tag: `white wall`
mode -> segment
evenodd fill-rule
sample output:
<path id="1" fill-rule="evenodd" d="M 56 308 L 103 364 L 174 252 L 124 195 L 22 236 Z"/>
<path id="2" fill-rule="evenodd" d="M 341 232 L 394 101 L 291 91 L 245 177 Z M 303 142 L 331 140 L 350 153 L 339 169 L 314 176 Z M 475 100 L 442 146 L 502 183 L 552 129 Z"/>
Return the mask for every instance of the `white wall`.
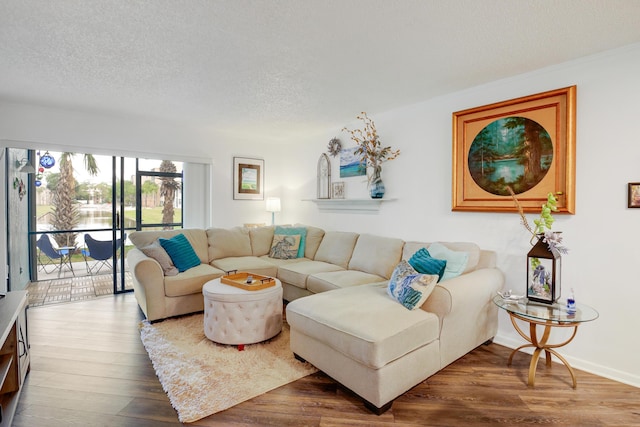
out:
<path id="1" fill-rule="evenodd" d="M 600 313 L 600 319 L 581 326 L 574 341 L 560 351 L 577 367 L 640 387 L 640 366 L 637 361 L 640 343 L 636 335 L 640 321 L 634 312 L 634 302 L 640 300 L 640 288 L 633 263 L 640 261 L 640 247 L 634 240 L 640 237 L 640 210 L 626 208 L 627 182 L 640 182 L 640 146 L 637 142 L 636 104 L 640 96 L 640 44 L 463 91 L 384 113 L 368 111 L 375 121 L 383 142 L 403 151 L 399 158 L 383 165 L 383 176 L 387 189 L 386 198 L 397 200 L 384 203 L 378 214 L 321 213 L 313 203 L 301 200 L 316 197 L 316 162 L 331 138 L 340 135 L 345 145 L 349 144 L 347 135 L 339 133 L 342 125 L 359 126 L 354 117 L 322 134 L 284 144 L 267 144 L 262 141 L 220 136 L 210 132 L 157 121 L 76 112 L 0 102 L 0 139 L 31 141 L 62 146 L 116 149 L 122 152 L 153 153 L 166 157 L 212 161 L 211 194 L 213 199 L 210 224 L 225 228 L 247 222 L 271 222 L 263 201 L 233 201 L 232 196 L 232 156 L 264 158 L 265 162 L 265 195 L 282 197 L 282 212 L 275 216 L 278 223 L 304 222 L 328 229 L 358 231 L 422 241 L 449 240 L 475 241 L 484 248 L 497 251 L 499 266 L 506 274 L 507 288 L 524 291 L 525 255 L 529 249 L 527 232 L 521 227 L 517 214 L 451 212 L 451 143 L 452 113 L 464 109 L 577 84 L 577 175 L 576 216 L 558 216 L 554 228 L 562 231 L 571 253 L 563 258 L 563 281 L 565 292 L 573 286 L 577 300 L 595 307 Z M 522 342 L 502 312 L 497 342 L 515 346 Z M 361 178 L 351 178 L 347 181 L 347 197 L 363 197 L 367 186 Z M 338 176 L 338 158 L 332 158 L 334 181 Z"/>
<path id="2" fill-rule="evenodd" d="M 288 166 L 290 149 L 286 145 L 265 143 L 259 140 L 251 141 L 228 137 L 223 142 L 212 149 L 212 157 L 214 158 L 212 199 L 213 209 L 213 215 L 212 222 L 215 227 L 230 227 L 250 223 L 271 223 L 271 213 L 266 211 L 266 197 L 286 197 L 284 186 L 284 171 Z M 265 173 L 264 184 L 264 200 L 233 200 L 233 157 L 242 157 L 260 159 L 264 160 Z M 276 213 L 276 222 L 281 223 L 286 221 L 282 215 L 285 211 L 287 202 L 283 200 L 282 213 Z"/>
<path id="3" fill-rule="evenodd" d="M 577 84 L 577 186 L 575 215 L 558 215 L 554 229 L 563 231 L 565 243 L 572 250 L 563 259 L 563 294 L 574 288 L 578 301 L 595 307 L 600 313 L 599 319 L 581 326 L 574 341 L 560 351 L 574 366 L 640 387 L 640 367 L 638 363 L 640 318 L 635 314 L 635 302 L 640 300 L 640 280 L 636 271 L 640 256 L 640 210 L 627 208 L 627 182 L 640 182 L 640 144 L 638 140 L 638 101 L 640 97 L 640 44 L 614 51 L 463 91 L 384 113 L 369 112 L 376 124 L 383 143 L 402 150 L 399 158 L 383 165 L 383 178 L 388 191 L 385 197 L 398 199 L 384 204 L 379 213 L 374 215 L 321 213 L 314 204 L 299 200 L 315 196 L 315 166 L 318 156 L 324 151 L 330 138 L 339 134 L 345 145 L 352 146 L 345 134 L 336 129 L 317 139 L 305 141 L 318 147 L 315 151 L 301 147 L 296 156 L 298 168 L 289 172 L 292 183 L 287 215 L 299 221 L 331 229 L 371 232 L 413 240 L 469 240 L 498 252 L 498 264 L 506 276 L 506 288 L 524 293 L 529 236 L 514 213 L 475 213 L 451 211 L 452 133 L 452 112 Z M 505 314 L 500 312 L 500 325 L 496 341 L 514 347 L 522 343 Z M 363 195 L 364 184 L 360 178 L 346 178 L 348 197 Z M 338 176 L 338 159 L 333 160 L 333 176 Z M 355 121 L 344 124 L 352 128 L 360 124 Z M 558 338 L 566 336 L 566 331 L 554 334 Z"/>

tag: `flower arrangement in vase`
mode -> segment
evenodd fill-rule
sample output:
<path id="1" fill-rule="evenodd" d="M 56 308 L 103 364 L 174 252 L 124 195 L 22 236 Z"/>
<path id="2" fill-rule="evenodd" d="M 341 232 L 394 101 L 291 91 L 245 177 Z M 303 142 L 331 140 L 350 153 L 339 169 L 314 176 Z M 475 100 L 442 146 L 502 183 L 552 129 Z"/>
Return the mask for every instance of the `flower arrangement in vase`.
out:
<path id="1" fill-rule="evenodd" d="M 569 249 L 562 245 L 562 237 L 560 232 L 552 232 L 552 226 L 555 220 L 551 213 L 557 211 L 557 200 L 551 191 L 547 196 L 547 201 L 541 207 L 541 212 L 539 218 L 533 221 L 535 227 L 531 227 L 515 194 L 511 188 L 507 186 L 509 192 L 515 203 L 523 225 L 530 232 L 532 236 L 530 240 L 531 245 L 535 245 L 536 239 L 542 238 L 543 242 L 548 245 L 549 250 L 556 251 L 561 254 L 567 254 Z"/>
<path id="2" fill-rule="evenodd" d="M 383 147 L 378 135 L 374 121 L 367 116 L 366 112 L 363 112 L 355 118 L 363 121 L 364 125 L 364 129 L 359 129 L 349 130 L 346 126 L 342 130 L 350 133 L 350 139 L 356 143 L 357 147 L 355 154 L 363 156 L 367 163 L 367 167 L 371 169 L 368 180 L 371 198 L 382 198 L 385 190 L 381 177 L 382 163 L 396 158 L 400 155 L 400 150 L 392 150 L 390 146 Z"/>
<path id="3" fill-rule="evenodd" d="M 517 207 L 523 225 L 532 235 L 530 243 L 533 247 L 527 255 L 527 297 L 531 300 L 543 303 L 551 304 L 557 301 L 561 292 L 561 254 L 568 254 L 568 249 L 563 245 L 561 233 L 552 231 L 552 225 L 555 221 L 551 212 L 557 211 L 557 200 L 552 193 L 548 193 L 546 202 L 541 207 L 540 217 L 533 221 L 533 228 L 529 223 L 512 189 L 507 187 Z"/>

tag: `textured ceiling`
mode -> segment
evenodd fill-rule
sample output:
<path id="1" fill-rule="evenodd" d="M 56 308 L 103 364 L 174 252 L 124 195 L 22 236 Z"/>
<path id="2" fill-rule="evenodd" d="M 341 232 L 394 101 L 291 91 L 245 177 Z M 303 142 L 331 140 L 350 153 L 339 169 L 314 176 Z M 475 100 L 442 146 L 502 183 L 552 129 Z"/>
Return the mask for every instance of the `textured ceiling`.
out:
<path id="1" fill-rule="evenodd" d="M 214 129 L 224 134 L 262 135 L 271 139 L 286 138 L 346 124 L 360 111 L 381 112 L 473 86 L 640 41 L 640 0 L 299 0 L 113 0 L 1 0 L 0 5 L 0 99 L 55 106 L 158 117 Z"/>

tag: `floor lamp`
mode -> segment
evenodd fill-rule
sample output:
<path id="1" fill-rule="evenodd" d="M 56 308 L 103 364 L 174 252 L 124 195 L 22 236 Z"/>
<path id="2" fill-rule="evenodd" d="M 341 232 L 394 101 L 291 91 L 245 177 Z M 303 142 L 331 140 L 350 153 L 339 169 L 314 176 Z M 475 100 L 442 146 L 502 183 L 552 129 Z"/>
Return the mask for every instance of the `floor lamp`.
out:
<path id="1" fill-rule="evenodd" d="M 281 211 L 281 207 L 280 198 L 274 197 L 269 197 L 266 201 L 266 209 L 267 211 L 272 213 L 272 225 L 275 225 L 275 212 L 279 212 Z"/>

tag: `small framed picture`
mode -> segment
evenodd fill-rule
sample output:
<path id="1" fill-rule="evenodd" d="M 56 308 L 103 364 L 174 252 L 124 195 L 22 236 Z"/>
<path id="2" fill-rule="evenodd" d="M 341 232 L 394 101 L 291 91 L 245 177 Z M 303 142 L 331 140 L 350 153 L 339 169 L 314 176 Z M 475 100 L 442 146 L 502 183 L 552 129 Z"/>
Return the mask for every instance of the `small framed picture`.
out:
<path id="1" fill-rule="evenodd" d="M 640 208 L 640 181 L 635 183 L 628 183 L 628 208 Z"/>
<path id="2" fill-rule="evenodd" d="M 233 174 L 233 184 L 234 188 L 232 197 L 236 200 L 264 200 L 264 159 L 258 159 L 238 157 L 234 157 Z"/>
<path id="3" fill-rule="evenodd" d="M 344 199 L 345 197 L 345 183 L 341 181 L 337 182 L 332 183 L 332 194 L 331 198 L 336 199 Z"/>

